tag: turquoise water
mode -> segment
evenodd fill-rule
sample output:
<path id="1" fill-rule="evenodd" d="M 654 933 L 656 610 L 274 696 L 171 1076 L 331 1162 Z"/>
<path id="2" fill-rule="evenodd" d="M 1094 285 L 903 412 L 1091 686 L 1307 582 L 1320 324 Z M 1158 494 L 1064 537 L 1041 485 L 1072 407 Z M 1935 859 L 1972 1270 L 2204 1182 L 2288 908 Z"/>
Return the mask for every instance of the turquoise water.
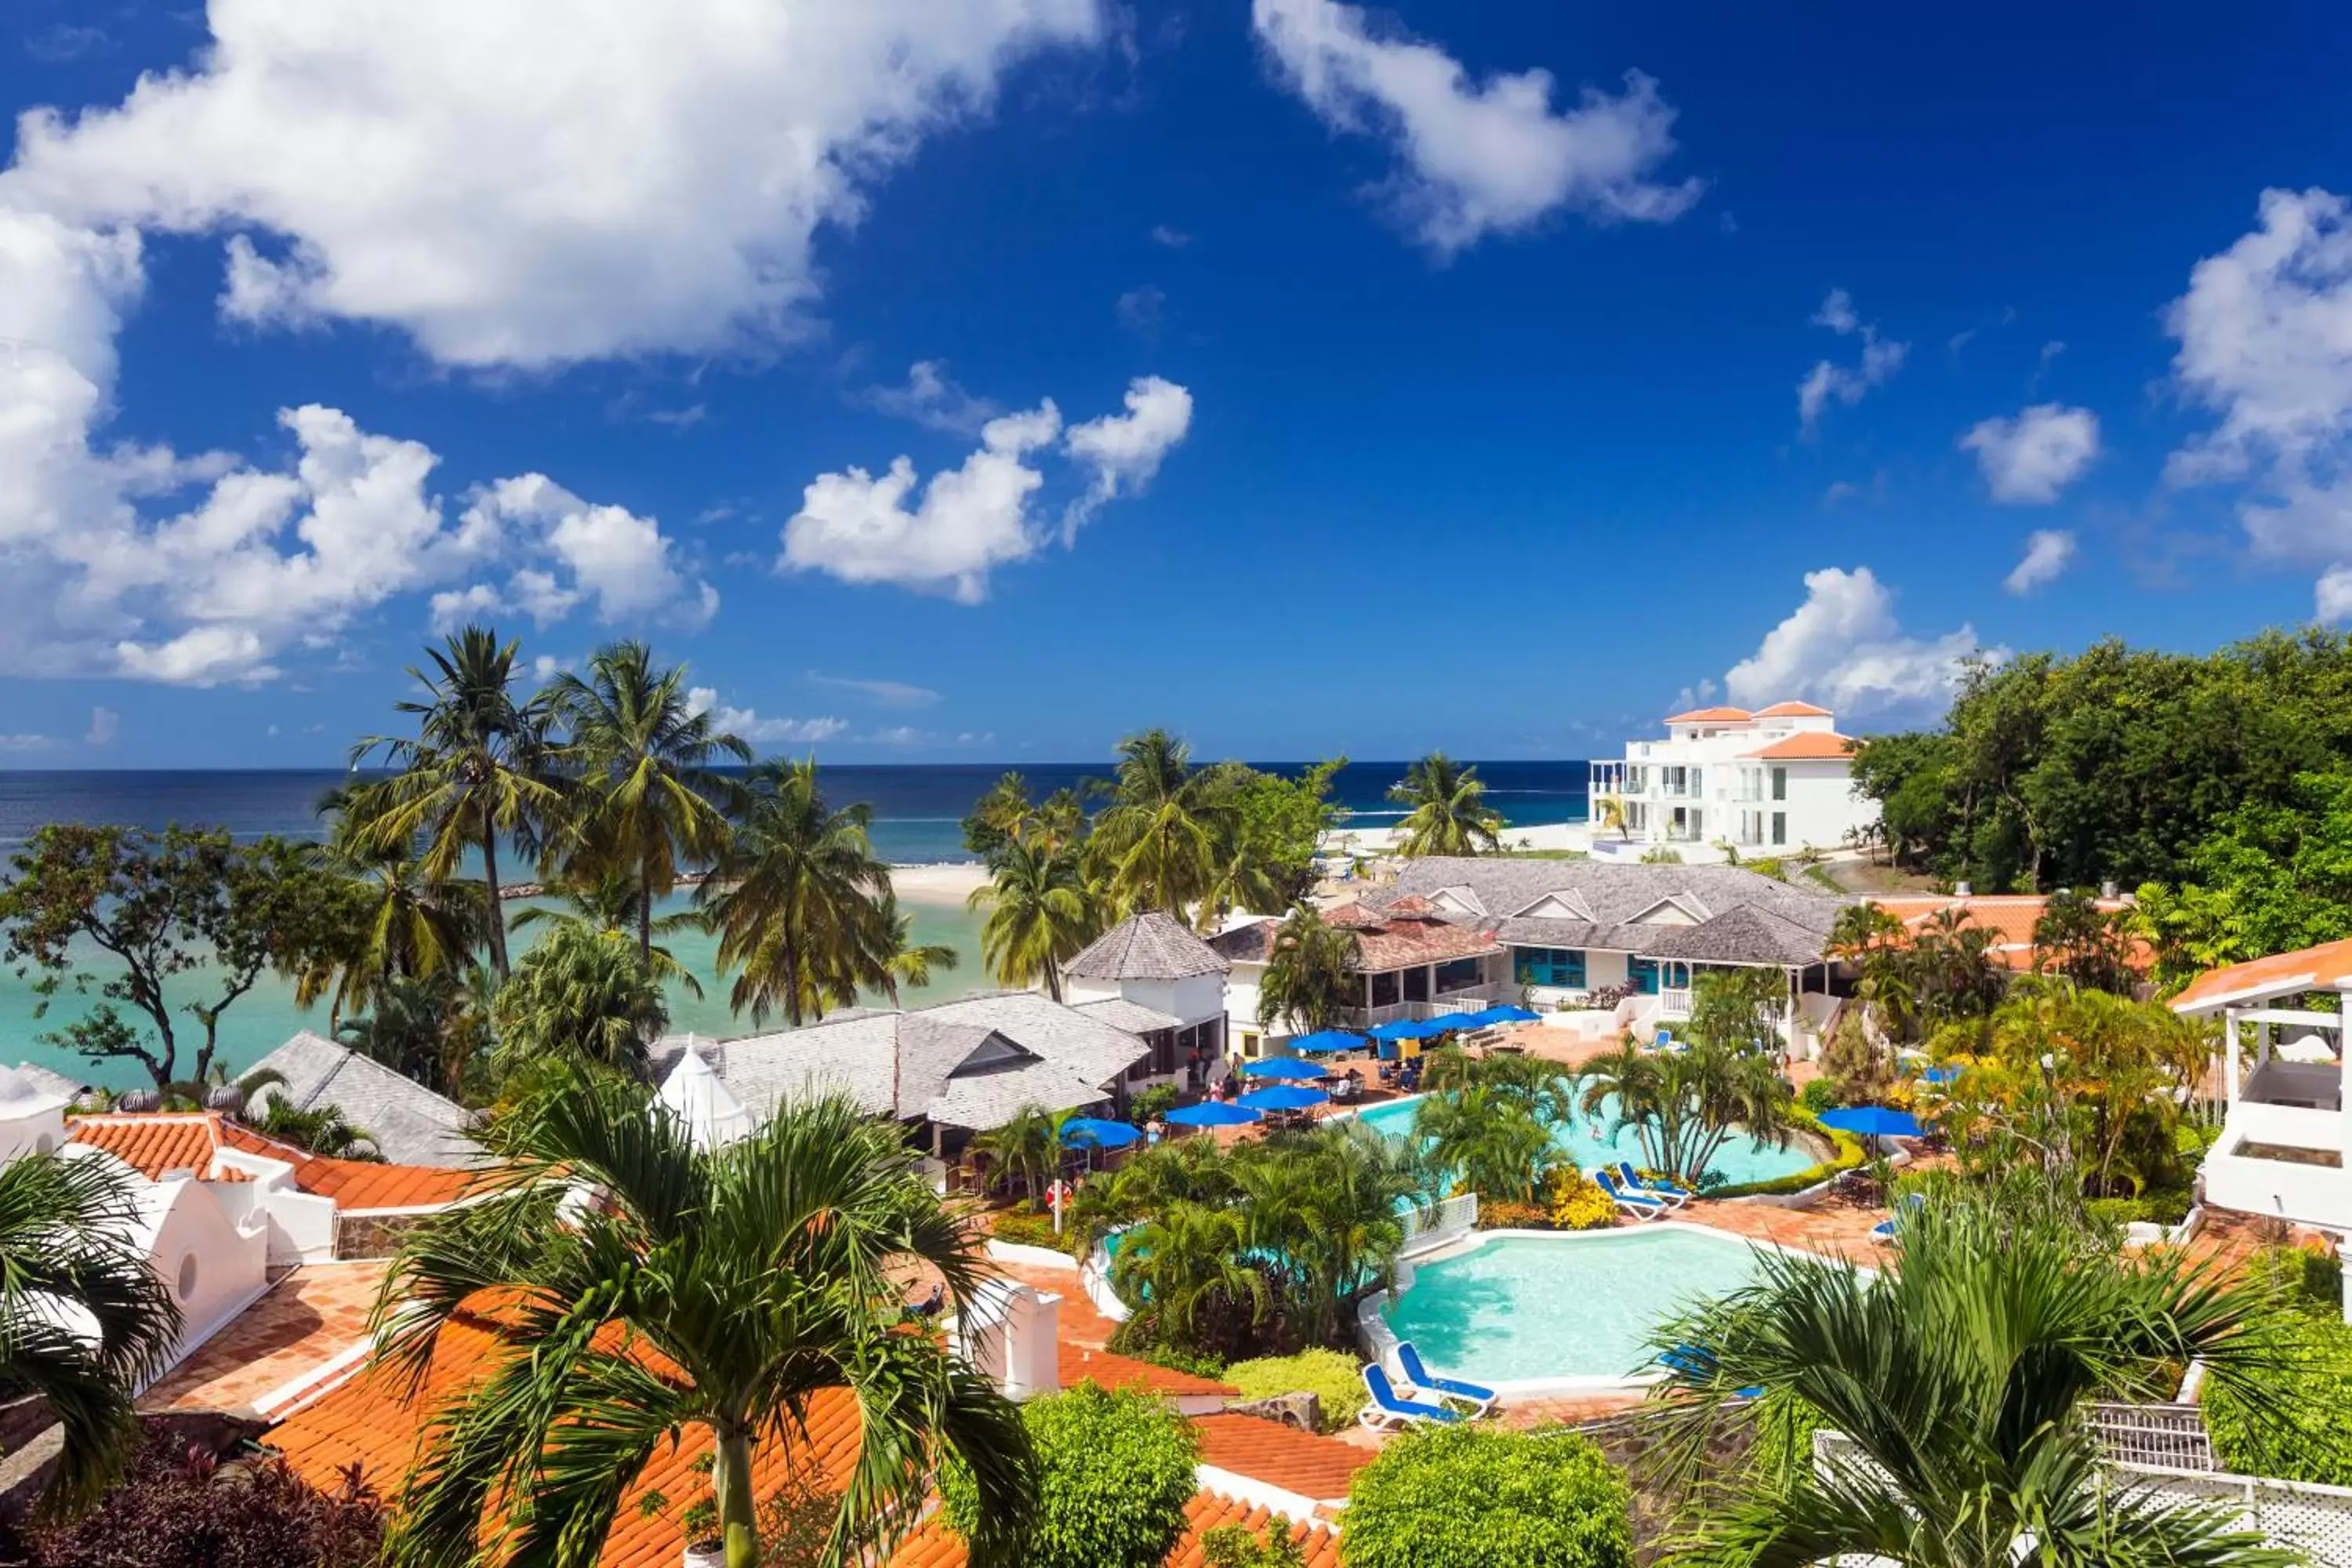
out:
<path id="1" fill-rule="evenodd" d="M 1607 1137 L 1617 1107 L 1612 1096 L 1601 1116 L 1552 1126 L 1553 1143 L 1587 1173 L 1627 1159 L 1639 1166 L 1642 1156 L 1637 1136 L 1631 1127 Z M 1801 1142 L 1793 1141 L 1784 1150 L 1736 1134 L 1727 1140 L 1709 1168 L 1733 1184 L 1774 1180 L 1816 1164 L 1818 1157 Z M 1365 1109 L 1360 1119 L 1387 1136 L 1402 1137 L 1412 1130 L 1419 1101 L 1407 1099 Z"/>
<path id="2" fill-rule="evenodd" d="M 1687 1230 L 1645 1229 L 1538 1238 L 1496 1238 L 1469 1252 L 1417 1267 L 1412 1286 L 1389 1302 L 1386 1319 L 1399 1339 L 1411 1341 L 1433 1372 L 1477 1381 L 1507 1382 L 1573 1377 L 1617 1378 L 1645 1369 L 1648 1342 L 1659 1321 L 1696 1298 L 1728 1292 L 1751 1280 L 1757 1269 L 1756 1253 L 1743 1242 Z"/>

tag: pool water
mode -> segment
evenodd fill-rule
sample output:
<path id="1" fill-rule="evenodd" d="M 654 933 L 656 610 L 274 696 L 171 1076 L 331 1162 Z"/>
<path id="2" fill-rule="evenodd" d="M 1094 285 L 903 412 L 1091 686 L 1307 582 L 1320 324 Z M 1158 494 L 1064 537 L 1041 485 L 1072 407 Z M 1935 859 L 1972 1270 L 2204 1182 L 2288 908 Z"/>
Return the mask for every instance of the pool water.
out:
<path id="1" fill-rule="evenodd" d="M 1489 1384 L 1561 1379 L 1618 1380 L 1650 1368 L 1649 1341 L 1660 1320 L 1697 1298 L 1725 1293 L 1750 1281 L 1758 1268 L 1756 1252 L 1738 1238 L 1680 1228 L 1654 1228 L 1559 1237 L 1490 1238 L 1472 1250 L 1415 1267 L 1412 1287 L 1389 1300 L 1384 1316 L 1399 1339 L 1411 1341 L 1433 1372 Z"/>
<path id="2" fill-rule="evenodd" d="M 1587 1173 L 1625 1159 L 1640 1166 L 1643 1159 L 1637 1133 L 1631 1126 L 1609 1137 L 1616 1110 L 1615 1097 L 1610 1097 L 1597 1115 L 1552 1126 L 1553 1143 Z M 1722 1145 L 1710 1168 L 1728 1184 L 1738 1184 L 1774 1180 L 1811 1167 L 1820 1158 L 1802 1141 L 1793 1138 L 1785 1149 L 1757 1142 L 1736 1132 Z M 1402 1137 L 1411 1133 L 1420 1101 L 1410 1098 L 1367 1108 L 1360 1113 L 1362 1121 L 1387 1136 Z"/>

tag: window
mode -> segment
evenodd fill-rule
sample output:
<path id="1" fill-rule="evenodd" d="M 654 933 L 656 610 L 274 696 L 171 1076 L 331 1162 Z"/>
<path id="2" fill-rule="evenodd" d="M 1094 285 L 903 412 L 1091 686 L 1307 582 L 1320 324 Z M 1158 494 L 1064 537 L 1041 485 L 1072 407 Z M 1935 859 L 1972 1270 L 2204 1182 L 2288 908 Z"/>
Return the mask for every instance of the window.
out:
<path id="1" fill-rule="evenodd" d="M 1637 957 L 1630 960 L 1628 964 L 1629 981 L 1640 994 L 1656 994 L 1659 989 L 1659 968 L 1657 961 Z"/>
<path id="2" fill-rule="evenodd" d="M 1770 769 L 1770 798 L 1775 801 L 1785 801 L 1787 797 L 1787 783 L 1788 770 L 1783 766 L 1776 766 Z"/>
<path id="3" fill-rule="evenodd" d="M 1435 989 L 1440 994 L 1478 984 L 1482 978 L 1480 961 L 1474 956 L 1447 962 L 1437 966 L 1435 977 Z"/>
<path id="4" fill-rule="evenodd" d="M 1694 767 L 1689 770 L 1688 793 L 1692 797 L 1699 797 L 1704 795 L 1703 783 L 1703 768 Z"/>
<path id="5" fill-rule="evenodd" d="M 1244 1058 L 1254 1059 L 1259 1057 L 1261 1037 L 1257 1033 L 1244 1031 L 1241 1037 L 1242 1053 Z"/>
<path id="6" fill-rule="evenodd" d="M 1580 989 L 1586 986 L 1586 956 L 1583 950 L 1537 948 L 1515 948 L 1517 982 L 1521 984 Z"/>
<path id="7" fill-rule="evenodd" d="M 176 1286 L 178 1298 L 184 1302 L 189 1300 L 195 1292 L 198 1278 L 198 1258 L 193 1251 L 184 1256 L 178 1268 Z"/>
<path id="8" fill-rule="evenodd" d="M 1771 816 L 1771 843 L 1776 846 L 1784 846 L 1787 841 L 1787 814 L 1783 812 L 1773 812 Z"/>

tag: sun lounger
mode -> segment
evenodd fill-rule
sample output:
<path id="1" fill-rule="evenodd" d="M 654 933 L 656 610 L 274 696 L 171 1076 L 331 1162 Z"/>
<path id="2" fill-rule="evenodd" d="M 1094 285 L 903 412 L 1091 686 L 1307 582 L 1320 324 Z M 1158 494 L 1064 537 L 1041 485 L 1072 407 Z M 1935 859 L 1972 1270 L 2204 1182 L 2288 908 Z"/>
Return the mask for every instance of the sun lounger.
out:
<path id="1" fill-rule="evenodd" d="M 1359 1415 L 1360 1423 L 1373 1429 L 1398 1427 L 1415 1422 L 1448 1424 L 1460 1422 L 1465 1418 L 1438 1404 L 1410 1399 L 1391 1383 L 1385 1369 L 1377 1363 L 1364 1365 L 1360 1373 L 1371 1401 Z"/>
<path id="2" fill-rule="evenodd" d="M 1662 1196 L 1646 1192 L 1630 1192 L 1620 1186 L 1609 1172 L 1601 1171 L 1594 1173 L 1595 1182 L 1621 1210 L 1633 1215 L 1639 1220 L 1652 1220 L 1662 1216 L 1678 1205 L 1668 1202 Z"/>
<path id="3" fill-rule="evenodd" d="M 1874 1226 L 1870 1233 L 1870 1238 L 1874 1243 L 1889 1244 L 1895 1239 L 1904 1215 L 1923 1206 L 1925 1195 L 1914 1191 L 1904 1198 L 1888 1218 Z"/>
<path id="4" fill-rule="evenodd" d="M 1715 1374 L 1716 1365 L 1712 1355 L 1697 1347 L 1685 1343 L 1658 1355 L 1659 1364 L 1699 1380 L 1708 1379 Z M 1748 1399 L 1760 1397 L 1763 1392 L 1761 1384 L 1737 1390 L 1738 1397 Z"/>
<path id="5" fill-rule="evenodd" d="M 1692 1195 L 1691 1191 L 1678 1183 L 1662 1179 L 1654 1180 L 1642 1177 L 1628 1161 L 1620 1161 L 1612 1169 L 1617 1183 L 1628 1192 L 1654 1194 L 1678 1207 Z"/>
<path id="6" fill-rule="evenodd" d="M 1499 1397 L 1494 1390 L 1474 1383 L 1438 1376 L 1429 1372 L 1412 1342 L 1401 1342 L 1396 1350 L 1397 1361 L 1408 1382 L 1418 1391 L 1469 1401 L 1477 1406 L 1472 1417 L 1486 1416 Z"/>

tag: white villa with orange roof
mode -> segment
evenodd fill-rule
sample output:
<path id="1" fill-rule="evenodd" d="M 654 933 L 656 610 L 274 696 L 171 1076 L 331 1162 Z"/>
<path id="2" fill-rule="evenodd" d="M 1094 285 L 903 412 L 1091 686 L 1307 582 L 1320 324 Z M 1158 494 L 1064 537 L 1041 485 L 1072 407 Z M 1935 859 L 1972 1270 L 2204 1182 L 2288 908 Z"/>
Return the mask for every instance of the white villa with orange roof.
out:
<path id="1" fill-rule="evenodd" d="M 1837 731 L 1832 711 L 1804 702 L 1786 701 L 1754 711 L 1734 707 L 1707 707 L 1669 716 L 1664 740 L 1628 742 L 1623 757 L 1591 762 L 1589 790 L 1594 805 L 1591 847 L 1596 854 L 1638 854 L 1654 846 L 1673 846 L 1688 859 L 1712 858 L 1726 843 L 1744 857 L 1767 857 L 1811 847 L 1834 849 L 1878 820 L 1877 805 L 1853 793 L 1851 755 L 1857 742 Z M 1607 798 L 1622 803 L 1623 833 L 1602 829 L 1601 803 Z"/>

